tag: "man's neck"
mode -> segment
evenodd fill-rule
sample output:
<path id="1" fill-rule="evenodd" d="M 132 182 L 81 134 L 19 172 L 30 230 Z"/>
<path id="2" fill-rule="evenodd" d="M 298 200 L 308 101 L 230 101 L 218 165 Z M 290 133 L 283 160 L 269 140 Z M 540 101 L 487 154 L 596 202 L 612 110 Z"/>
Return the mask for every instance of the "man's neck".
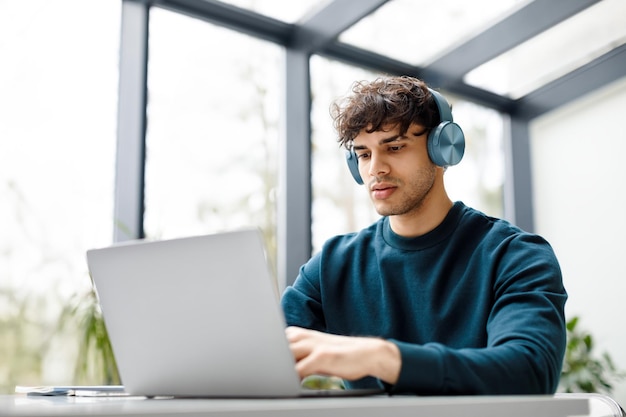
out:
<path id="1" fill-rule="evenodd" d="M 423 235 L 431 231 L 441 224 L 449 212 L 453 205 L 453 203 L 447 195 L 444 189 L 440 193 L 428 196 L 422 205 L 411 212 L 401 215 L 390 216 L 389 218 L 391 229 L 397 234 L 404 237 L 415 237 Z"/>

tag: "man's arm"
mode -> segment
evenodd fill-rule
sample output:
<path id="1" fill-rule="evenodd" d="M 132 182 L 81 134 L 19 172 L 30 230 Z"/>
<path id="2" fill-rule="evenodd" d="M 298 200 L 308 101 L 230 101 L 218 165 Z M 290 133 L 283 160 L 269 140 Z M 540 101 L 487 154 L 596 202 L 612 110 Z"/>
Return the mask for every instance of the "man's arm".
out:
<path id="1" fill-rule="evenodd" d="M 281 300 L 287 325 L 316 330 L 333 337 L 328 339 L 317 336 L 295 352 L 301 375 L 319 373 L 343 377 L 351 388 L 384 384 L 390 392 L 435 395 L 504 394 L 552 394 L 557 388 L 565 345 L 564 304 L 568 296 L 562 285 L 560 269 L 551 249 L 541 237 L 525 234 L 510 233 L 505 229 L 479 248 L 465 243 L 469 239 L 461 238 L 463 247 L 475 248 L 467 267 L 454 271 L 447 267 L 451 262 L 420 263 L 427 255 L 440 260 L 442 251 L 400 260 L 388 257 L 383 261 L 410 266 L 415 272 L 414 280 L 397 280 L 393 271 L 375 270 L 378 263 L 370 262 L 372 270 L 362 269 L 363 260 L 374 251 L 366 244 L 355 251 L 342 250 L 342 242 L 333 242 L 302 268 L 294 284 L 286 289 Z M 384 366 L 392 375 L 383 375 L 377 367 L 386 362 L 378 360 L 376 344 L 348 344 L 363 339 L 359 336 L 373 336 L 393 344 L 399 352 L 399 359 Z M 463 236 L 481 235 L 481 228 L 472 227 Z M 344 359 L 347 352 L 354 352 L 355 359 Z M 449 290 L 451 275 L 454 274 L 453 291 Z M 351 336 L 335 340 L 334 335 Z M 455 252 L 445 256 L 454 260 Z M 375 378 L 358 378 L 367 375 Z"/>
<path id="2" fill-rule="evenodd" d="M 379 338 L 363 337 L 354 337 L 334 335 L 292 326 L 285 329 L 290 348 L 296 360 L 296 369 L 301 378 L 316 374 L 331 375 L 350 380 L 354 380 L 369 376 L 375 377 L 389 384 L 395 384 L 399 376 L 401 365 L 401 358 L 399 348 L 393 343 Z"/>

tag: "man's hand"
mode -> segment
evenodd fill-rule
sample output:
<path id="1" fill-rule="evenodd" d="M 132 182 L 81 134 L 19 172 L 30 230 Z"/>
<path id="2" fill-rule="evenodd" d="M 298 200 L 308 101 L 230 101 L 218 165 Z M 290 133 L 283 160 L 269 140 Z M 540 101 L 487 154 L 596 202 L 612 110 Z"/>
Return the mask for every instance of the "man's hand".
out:
<path id="1" fill-rule="evenodd" d="M 301 378 L 316 374 L 336 376 L 348 380 L 353 380 L 368 376 L 376 377 L 390 384 L 395 384 L 399 375 L 401 363 L 400 351 L 396 345 L 383 339 L 364 337 L 353 337 L 334 335 L 297 327 L 287 327 L 286 333 L 289 344 L 296 361 L 296 369 Z"/>

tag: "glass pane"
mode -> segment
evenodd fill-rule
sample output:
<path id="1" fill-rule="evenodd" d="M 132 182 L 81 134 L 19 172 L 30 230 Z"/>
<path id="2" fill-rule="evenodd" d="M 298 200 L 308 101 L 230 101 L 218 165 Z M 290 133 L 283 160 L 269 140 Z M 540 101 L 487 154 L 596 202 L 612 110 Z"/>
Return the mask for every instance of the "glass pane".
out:
<path id="1" fill-rule="evenodd" d="M 169 238 L 201 234 L 252 226 L 261 228 L 266 235 L 270 260 L 275 260 L 276 198 L 279 122 L 282 95 L 281 82 L 283 52 L 279 47 L 205 22 L 153 7 L 151 13 L 148 85 L 149 89 L 147 144 L 145 231 L 150 238 Z"/>
<path id="2" fill-rule="evenodd" d="M 342 34 L 339 39 L 349 44 L 416 65 L 423 65 L 449 49 L 464 41 L 469 37 L 483 30 L 527 2 L 528 0 L 440 0 L 436 1 L 424 0 L 392 0 Z"/>
<path id="3" fill-rule="evenodd" d="M 464 78 L 466 82 L 516 99 L 568 73 L 617 47 L 626 43 L 626 3 L 622 0 L 604 0 L 496 58 L 475 69 Z"/>
<path id="4" fill-rule="evenodd" d="M 0 164 L 0 309 L 0 392 L 14 393 L 15 385 L 66 383 L 73 381 L 78 341 L 75 328 L 60 332 L 61 310 L 90 291 L 90 283 L 85 258 L 86 249 L 108 244 L 112 241 L 114 165 L 116 129 L 120 2 L 105 0 L 57 0 L 5 0 L 0 2 Z"/>
<path id="5" fill-rule="evenodd" d="M 312 217 L 313 252 L 319 251 L 326 239 L 335 235 L 363 229 L 379 218 L 365 189 L 354 182 L 346 165 L 343 148 L 339 148 L 329 112 L 330 105 L 333 100 L 348 93 L 353 82 L 359 80 L 371 80 L 379 75 L 323 58 L 314 55 L 311 66 L 313 99 L 312 107 L 313 147 L 312 153 L 313 189 Z M 467 145 L 464 158 L 459 165 L 448 168 L 444 177 L 449 196 L 453 200 L 459 200 L 492 216 L 501 217 L 503 213 L 502 191 L 504 179 L 503 123 L 500 113 L 445 95 L 453 107 L 454 119 L 462 128 L 466 136 Z"/>
<path id="6" fill-rule="evenodd" d="M 294 23 L 300 20 L 305 16 L 317 9 L 326 5 L 329 0 L 240 0 L 221 0 L 225 3 L 231 4 L 238 7 L 248 9 L 261 14 L 289 23 Z"/>

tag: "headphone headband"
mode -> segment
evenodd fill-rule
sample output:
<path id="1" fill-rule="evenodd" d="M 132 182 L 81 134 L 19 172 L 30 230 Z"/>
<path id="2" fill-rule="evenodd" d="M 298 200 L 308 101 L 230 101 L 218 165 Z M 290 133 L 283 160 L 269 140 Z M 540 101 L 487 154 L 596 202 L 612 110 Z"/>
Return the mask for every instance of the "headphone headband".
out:
<path id="1" fill-rule="evenodd" d="M 451 112 L 451 108 L 448 103 L 446 99 L 438 92 L 429 88 L 428 89 L 436 104 L 439 112 L 440 118 L 440 122 L 447 121 L 453 121 L 453 117 Z"/>

